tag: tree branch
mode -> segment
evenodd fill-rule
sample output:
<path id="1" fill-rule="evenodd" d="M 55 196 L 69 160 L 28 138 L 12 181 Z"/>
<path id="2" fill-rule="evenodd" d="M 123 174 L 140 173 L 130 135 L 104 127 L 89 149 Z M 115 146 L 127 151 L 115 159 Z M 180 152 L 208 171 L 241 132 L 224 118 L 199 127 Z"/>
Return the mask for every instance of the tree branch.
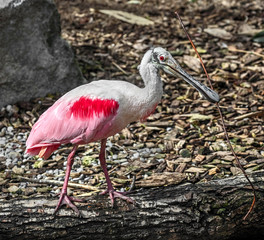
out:
<path id="1" fill-rule="evenodd" d="M 138 190 L 131 195 L 137 202 L 136 206 L 132 207 L 121 201 L 117 201 L 116 207 L 112 209 L 108 198 L 104 196 L 93 196 L 77 206 L 82 213 L 82 218 L 77 217 L 71 209 L 61 208 L 57 216 L 52 215 L 58 199 L 46 199 L 42 198 L 0 201 L 0 239 L 100 239 L 178 239 L 182 240 L 197 239 L 228 239 L 232 238 L 241 239 L 245 237 L 264 237 L 264 171 L 258 171 L 249 176 L 256 188 L 258 198 L 255 208 L 246 221 L 241 220 L 251 204 L 252 192 L 243 175 L 224 179 L 215 180 L 205 183 L 192 184 L 188 183 L 177 186 L 171 186 Z"/>

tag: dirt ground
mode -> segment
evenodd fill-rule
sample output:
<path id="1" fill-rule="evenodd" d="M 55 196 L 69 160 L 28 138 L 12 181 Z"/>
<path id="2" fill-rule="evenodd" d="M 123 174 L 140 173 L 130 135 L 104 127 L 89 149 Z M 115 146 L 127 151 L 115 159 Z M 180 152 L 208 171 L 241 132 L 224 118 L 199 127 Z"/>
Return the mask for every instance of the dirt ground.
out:
<path id="1" fill-rule="evenodd" d="M 105 79 L 127 80 L 142 87 L 142 82 L 137 69 L 144 52 L 152 46 L 160 46 L 169 50 L 185 70 L 198 79 L 208 85 L 205 75 L 188 40 L 185 35 L 174 13 L 178 11 L 198 50 L 201 55 L 214 87 L 221 97 L 220 106 L 223 112 L 228 132 L 233 146 L 242 164 L 248 173 L 264 168 L 264 54 L 263 49 L 264 39 L 255 35 L 264 30 L 264 2 L 260 0 L 249 1 L 217 0 L 212 1 L 162 0 L 129 1 L 121 0 L 91 1 L 79 0 L 73 1 L 55 0 L 61 17 L 62 37 L 70 43 L 76 55 L 76 59 L 86 79 L 90 80 Z M 117 188 L 129 188 L 132 177 L 136 178 L 135 187 L 147 187 L 162 186 L 187 181 L 197 182 L 226 177 L 241 173 L 225 139 L 219 115 L 215 106 L 205 100 L 191 87 L 181 80 L 162 74 L 164 85 L 164 97 L 154 113 L 145 123 L 133 123 L 118 135 L 114 136 L 108 149 L 108 161 L 112 179 Z M 103 190 L 105 186 L 102 172 L 98 164 L 93 164 L 98 156 L 98 143 L 80 148 L 77 159 L 77 166 L 82 170 L 73 173 L 72 178 L 81 184 L 89 184 Z M 41 113 L 56 100 L 59 96 L 49 96 L 44 99 L 36 99 L 29 103 L 16 106 L 19 121 L 3 113 L 0 118 L 2 127 L 13 126 L 16 132 L 22 131 L 29 133 L 31 127 Z M 44 189 L 43 184 L 31 183 L 31 191 L 13 191 L 10 187 L 14 186 L 21 187 L 21 181 L 17 177 L 22 171 L 10 169 L 14 174 L 11 178 L 6 176 L 5 166 L 2 166 L 1 180 L 2 198 L 40 195 L 59 192 L 50 187 Z M 46 162 L 36 158 L 28 161 L 23 176 L 29 178 L 43 174 L 52 177 L 56 174 L 63 175 L 63 172 L 55 173 L 56 169 L 62 169 L 69 149 L 67 145 L 58 151 L 56 157 Z M 106 9 L 132 13 L 152 21 L 151 25 L 139 25 L 128 21 L 123 21 L 99 11 Z M 83 190 L 75 187 L 72 191 L 74 195 L 80 195 Z M 88 176 L 86 181 L 78 179 L 81 175 Z M 49 169 L 54 171 L 48 175 Z"/>

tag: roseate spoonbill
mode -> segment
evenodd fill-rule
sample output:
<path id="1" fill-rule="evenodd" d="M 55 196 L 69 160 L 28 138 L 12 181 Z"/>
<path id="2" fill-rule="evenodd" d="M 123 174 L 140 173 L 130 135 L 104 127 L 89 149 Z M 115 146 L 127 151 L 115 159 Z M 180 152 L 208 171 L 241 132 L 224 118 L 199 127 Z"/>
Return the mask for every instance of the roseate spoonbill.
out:
<path id="1" fill-rule="evenodd" d="M 81 201 L 67 195 L 67 187 L 71 169 L 75 153 L 79 145 L 95 141 L 101 140 L 101 147 L 99 158 L 107 183 L 107 189 L 102 194 L 109 193 L 112 204 L 114 204 L 114 198 L 120 198 L 129 202 L 133 202 L 133 200 L 121 193 L 114 190 L 109 177 L 106 165 L 105 157 L 106 139 L 122 130 L 131 122 L 147 118 L 154 110 L 161 99 L 163 91 L 162 88 L 162 82 L 159 73 L 159 69 L 165 70 L 165 72 L 174 76 L 179 76 L 193 86 L 207 99 L 212 102 L 218 102 L 219 98 L 218 94 L 193 78 L 183 70 L 169 52 L 160 47 L 148 50 L 145 54 L 139 67 L 139 71 L 146 87 L 140 88 L 130 83 L 123 81 L 105 80 L 95 81 L 78 87 L 70 91 L 59 99 L 45 112 L 41 115 L 39 119 L 34 125 L 26 143 L 27 147 L 26 152 L 31 155 L 38 155 L 46 160 L 61 144 L 72 143 L 73 148 L 67 159 L 66 174 L 59 201 L 55 210 L 55 214 L 62 204 L 66 204 L 79 214 L 77 207 L 72 203 L 76 201 Z"/>

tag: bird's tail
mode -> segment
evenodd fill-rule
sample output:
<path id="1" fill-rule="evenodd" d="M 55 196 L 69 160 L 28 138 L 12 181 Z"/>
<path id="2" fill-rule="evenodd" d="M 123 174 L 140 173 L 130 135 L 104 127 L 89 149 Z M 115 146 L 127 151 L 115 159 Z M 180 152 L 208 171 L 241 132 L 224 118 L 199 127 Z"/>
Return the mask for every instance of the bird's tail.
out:
<path id="1" fill-rule="evenodd" d="M 28 148 L 26 149 L 26 153 L 28 153 L 30 155 L 39 155 L 39 157 L 46 159 L 48 159 L 51 154 L 56 150 L 57 150 L 60 145 L 61 144 L 58 144 L 54 145 L 48 145 L 47 147 L 47 145 Z"/>

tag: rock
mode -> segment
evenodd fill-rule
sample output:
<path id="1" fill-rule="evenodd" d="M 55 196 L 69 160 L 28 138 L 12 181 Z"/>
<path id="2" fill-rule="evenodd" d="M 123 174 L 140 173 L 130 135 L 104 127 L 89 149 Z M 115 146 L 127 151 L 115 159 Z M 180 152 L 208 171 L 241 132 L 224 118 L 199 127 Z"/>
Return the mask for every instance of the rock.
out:
<path id="1" fill-rule="evenodd" d="M 13 0 L 0 1 L 0 15 L 1 17 L 0 26 L 0 107 L 23 100 L 25 101 L 31 98 L 44 96 L 48 93 L 63 93 L 85 82 L 80 71 L 75 62 L 73 53 L 66 41 L 61 38 L 60 19 L 53 0 L 38 0 L 40 1 L 28 0 L 21 1 Z"/>
<path id="2" fill-rule="evenodd" d="M 179 153 L 182 157 L 187 158 L 191 157 L 191 152 L 187 149 L 181 149 L 179 152 Z"/>
<path id="3" fill-rule="evenodd" d="M 3 129 L 0 131 L 0 137 L 6 136 L 5 135 L 5 133 L 7 132 L 3 131 L 2 132 Z"/>
<path id="4" fill-rule="evenodd" d="M 35 193 L 35 189 L 32 187 L 28 187 L 24 189 L 23 188 L 24 195 L 27 196 L 31 195 Z"/>
<path id="5" fill-rule="evenodd" d="M 0 147 L 4 147 L 6 143 L 6 140 L 4 139 L 0 139 Z M 1 136 L 0 135 L 0 137 L 1 137 Z"/>
<path id="6" fill-rule="evenodd" d="M 18 175 L 23 175 L 24 173 L 24 169 L 23 168 L 19 168 L 16 166 L 15 165 L 12 169 L 13 173 L 17 174 Z"/>
<path id="7" fill-rule="evenodd" d="M 12 151 L 8 153 L 7 155 L 10 159 L 14 160 L 12 159 L 20 159 L 21 158 L 21 154 L 18 152 Z"/>
<path id="8" fill-rule="evenodd" d="M 9 192 L 12 193 L 16 193 L 19 189 L 17 186 L 13 185 L 14 186 L 10 186 L 8 189 Z"/>
<path id="9" fill-rule="evenodd" d="M 145 143 L 147 148 L 154 148 L 155 147 L 155 143 L 151 142 L 147 142 Z"/>

